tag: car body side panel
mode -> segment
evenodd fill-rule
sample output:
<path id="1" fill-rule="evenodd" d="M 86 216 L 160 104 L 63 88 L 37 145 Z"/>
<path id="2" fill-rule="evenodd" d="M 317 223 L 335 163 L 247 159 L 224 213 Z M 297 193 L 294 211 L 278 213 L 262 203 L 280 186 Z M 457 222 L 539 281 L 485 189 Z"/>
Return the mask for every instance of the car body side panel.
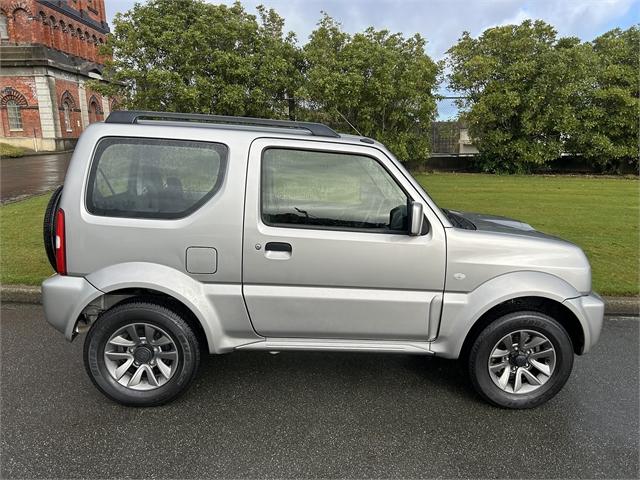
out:
<path id="1" fill-rule="evenodd" d="M 464 341 L 475 322 L 486 312 L 495 306 L 512 299 L 531 296 L 545 298 L 562 303 L 568 299 L 582 296 L 577 290 L 565 281 L 553 275 L 547 273 L 534 271 L 520 271 L 506 274 L 490 279 L 469 293 L 444 292 L 443 308 L 438 336 L 431 346 L 432 351 L 438 355 L 447 358 L 458 358 Z M 588 336 L 590 331 L 589 320 L 582 315 L 577 316 L 585 332 L 585 344 L 589 344 L 591 340 Z"/>
<path id="2" fill-rule="evenodd" d="M 243 289 L 246 303 L 253 326 L 260 335 L 271 337 L 341 338 L 360 339 L 400 339 L 427 340 L 431 303 L 441 297 L 444 286 L 446 251 L 444 228 L 435 213 L 426 205 L 423 213 L 431 226 L 427 234 L 416 236 L 400 233 L 377 233 L 320 228 L 303 228 L 267 225 L 262 221 L 260 207 L 261 163 L 264 149 L 273 147 L 364 155 L 374 159 L 392 175 L 412 200 L 421 201 L 420 197 L 410 183 L 403 180 L 394 164 L 378 150 L 362 145 L 320 145 L 303 140 L 265 139 L 259 138 L 252 144 L 247 178 L 243 262 Z M 291 253 L 284 258 L 274 257 L 263 247 L 270 242 L 284 242 L 290 245 Z"/>
<path id="3" fill-rule="evenodd" d="M 447 292 L 471 292 L 492 278 L 512 272 L 527 270 L 545 273 L 557 278 L 562 278 L 580 294 L 588 294 L 591 289 L 591 272 L 589 263 L 581 249 L 573 244 L 535 232 L 515 231 L 509 233 L 498 231 L 465 230 L 454 228 L 447 228 L 447 275 L 445 288 Z"/>
<path id="4" fill-rule="evenodd" d="M 263 339 L 253 331 L 243 300 L 241 284 L 202 283 L 179 271 L 163 265 L 140 262 L 131 262 L 109 266 L 87 276 L 87 281 L 102 292 L 108 293 L 123 289 L 140 288 L 154 290 L 170 296 L 180 301 L 196 315 L 205 332 L 211 353 L 224 353 L 232 350 L 237 346 Z"/>
<path id="5" fill-rule="evenodd" d="M 142 262 L 164 265 L 202 282 L 211 283 L 239 283 L 241 272 L 241 248 L 244 190 L 248 145 L 245 134 L 196 128 L 137 125 L 133 130 L 130 125 L 102 124 L 90 126 L 82 135 L 74 152 L 65 181 L 60 207 L 64 209 L 67 231 L 67 265 L 69 275 L 83 276 L 110 266 L 130 262 Z M 209 201 L 189 216 L 178 219 L 152 219 L 111 217 L 94 215 L 88 212 L 85 205 L 88 175 L 95 146 L 101 138 L 115 136 L 191 140 L 227 144 L 229 151 L 226 173 L 220 189 Z M 217 256 L 217 266 L 215 273 L 199 274 L 186 272 L 187 249 L 191 247 L 201 247 L 215 249 Z"/>

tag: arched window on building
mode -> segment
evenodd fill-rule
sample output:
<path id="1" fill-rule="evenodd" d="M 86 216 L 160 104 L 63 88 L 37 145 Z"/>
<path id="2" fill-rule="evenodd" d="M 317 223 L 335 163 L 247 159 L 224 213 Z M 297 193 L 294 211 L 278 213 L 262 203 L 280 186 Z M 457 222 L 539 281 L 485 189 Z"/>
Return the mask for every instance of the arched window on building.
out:
<path id="1" fill-rule="evenodd" d="M 73 97 L 69 91 L 65 91 L 61 97 L 60 104 L 59 108 L 62 114 L 62 123 L 64 127 L 65 132 L 70 133 L 74 132 L 74 117 L 73 112 L 76 111 L 76 104 Z"/>
<path id="2" fill-rule="evenodd" d="M 4 13 L 0 12 L 0 40 L 7 40 L 8 38 L 8 22 L 7 17 Z"/>
<path id="3" fill-rule="evenodd" d="M 71 118 L 71 111 L 70 106 L 68 102 L 63 103 L 63 111 L 64 123 L 66 132 L 71 132 L 73 131 L 72 127 Z"/>
<path id="4" fill-rule="evenodd" d="M 21 112 L 21 108 L 19 104 L 15 100 L 11 99 L 6 102 L 6 106 L 7 110 L 9 127 L 10 130 L 15 130 L 19 131 L 23 130 L 22 116 Z"/>
<path id="5" fill-rule="evenodd" d="M 103 112 L 97 99 L 95 96 L 92 96 L 89 103 L 89 122 L 94 123 L 103 120 Z"/>
<path id="6" fill-rule="evenodd" d="M 27 99 L 18 91 L 9 86 L 0 91 L 0 104 L 2 116 L 2 122 L 6 131 L 23 131 L 23 124 L 22 109 L 28 107 Z M 6 111 L 6 117 L 4 112 L 4 111 Z"/>

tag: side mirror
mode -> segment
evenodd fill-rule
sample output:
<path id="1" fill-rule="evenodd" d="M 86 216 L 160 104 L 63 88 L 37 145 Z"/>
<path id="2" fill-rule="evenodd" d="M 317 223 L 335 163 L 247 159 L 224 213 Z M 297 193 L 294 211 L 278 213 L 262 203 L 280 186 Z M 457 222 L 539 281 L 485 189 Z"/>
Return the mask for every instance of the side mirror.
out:
<path id="1" fill-rule="evenodd" d="M 409 228 L 409 235 L 414 236 L 418 236 L 422 234 L 424 218 L 423 207 L 421 203 L 413 201 L 410 205 Z"/>

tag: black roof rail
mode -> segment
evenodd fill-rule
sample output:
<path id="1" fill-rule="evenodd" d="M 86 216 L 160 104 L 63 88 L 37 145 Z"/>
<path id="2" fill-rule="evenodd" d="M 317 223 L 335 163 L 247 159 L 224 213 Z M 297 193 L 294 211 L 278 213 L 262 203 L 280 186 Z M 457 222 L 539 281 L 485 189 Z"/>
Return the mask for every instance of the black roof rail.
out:
<path id="1" fill-rule="evenodd" d="M 194 121 L 227 124 L 271 127 L 297 129 L 303 129 L 309 131 L 312 135 L 317 136 L 339 138 L 339 134 L 329 127 L 321 123 L 266 119 L 244 117 L 168 112 L 138 111 L 112 111 L 105 121 L 106 123 L 129 124 L 136 124 L 140 119 L 157 120 Z"/>

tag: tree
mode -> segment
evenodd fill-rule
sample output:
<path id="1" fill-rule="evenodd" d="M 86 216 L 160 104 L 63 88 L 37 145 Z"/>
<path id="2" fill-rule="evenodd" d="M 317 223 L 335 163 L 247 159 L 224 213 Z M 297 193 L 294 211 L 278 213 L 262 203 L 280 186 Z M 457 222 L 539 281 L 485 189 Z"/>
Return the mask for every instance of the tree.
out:
<path id="1" fill-rule="evenodd" d="M 571 93 L 561 91 L 564 68 L 558 62 L 562 60 L 565 47 L 569 49 L 574 42 L 567 40 L 558 45 L 554 28 L 541 21 L 532 22 L 528 20 L 519 25 L 502 26 L 485 30 L 479 38 L 475 39 L 466 31 L 460 40 L 448 52 L 448 60 L 451 71 L 449 78 L 451 89 L 467 97 L 458 103 L 462 110 L 462 118 L 469 124 L 470 132 L 480 152 L 483 169 L 491 171 L 525 171 L 559 157 L 563 149 L 562 133 L 559 127 L 558 115 L 563 113 L 563 100 Z"/>
<path id="2" fill-rule="evenodd" d="M 400 160 L 417 162 L 427 160 L 429 148 L 429 128 L 436 112 L 436 101 L 433 91 L 436 86 L 439 68 L 425 52 L 425 40 L 418 34 L 406 39 L 400 33 L 392 34 L 385 30 L 377 31 L 371 28 L 352 36 L 344 32 L 336 21 L 324 14 L 303 50 L 305 81 L 298 93 L 301 117 L 323 121 L 343 131 L 357 130 L 386 144 Z"/>
<path id="3" fill-rule="evenodd" d="M 466 97 L 458 103 L 462 110 L 462 118 L 469 123 L 470 132 L 481 154 L 480 163 L 485 170 L 510 172 L 529 171 L 568 153 L 582 156 L 607 169 L 617 168 L 622 161 L 638 161 L 638 48 L 640 41 L 637 26 L 626 31 L 614 30 L 591 42 L 582 43 L 576 38 L 557 38 L 554 28 L 544 22 L 527 20 L 520 24 L 487 29 L 477 40 L 465 32 L 460 40 L 448 52 L 450 88 Z"/>
<path id="4" fill-rule="evenodd" d="M 259 20 L 245 11 L 238 1 L 230 7 L 206 3 L 202 0 L 152 0 L 145 4 L 136 3 L 132 9 L 115 17 L 113 34 L 109 36 L 104 53 L 113 57 L 105 65 L 104 77 L 112 83 L 95 85 L 102 93 L 119 97 L 126 108 L 270 117 L 282 118 L 289 114 L 287 98 L 292 97 L 301 80 L 300 67 L 301 58 L 293 33 L 283 34 L 284 21 L 276 12 L 262 7 L 258 8 Z"/>
<path id="5" fill-rule="evenodd" d="M 584 156 L 607 172 L 621 169 L 626 164 L 632 164 L 638 169 L 640 120 L 640 94 L 639 90 L 640 54 L 640 29 L 635 25 L 626 30 L 614 29 L 593 40 L 589 45 L 595 54 L 594 61 L 589 64 L 589 79 L 592 83 L 584 96 L 585 101 L 575 107 L 576 122 L 567 133 L 569 151 Z"/>

